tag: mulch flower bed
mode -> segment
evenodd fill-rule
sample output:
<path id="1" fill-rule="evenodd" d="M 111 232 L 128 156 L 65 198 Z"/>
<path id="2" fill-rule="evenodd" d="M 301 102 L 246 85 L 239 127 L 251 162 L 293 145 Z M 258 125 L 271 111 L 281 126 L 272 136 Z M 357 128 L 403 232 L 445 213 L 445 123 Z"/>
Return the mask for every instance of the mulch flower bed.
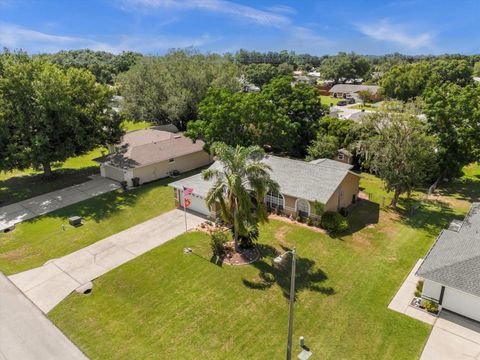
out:
<path id="1" fill-rule="evenodd" d="M 226 249 L 226 254 L 222 259 L 224 264 L 233 265 L 237 266 L 240 265 L 246 265 L 254 262 L 259 260 L 261 256 L 259 250 L 255 247 L 248 249 L 238 249 L 238 253 L 234 249 L 234 243 L 235 242 L 231 241 L 226 243 L 225 247 Z"/>
<path id="2" fill-rule="evenodd" d="M 304 227 L 319 233 L 327 234 L 327 231 L 323 229 L 313 226 L 308 225 L 305 223 L 299 222 L 287 216 L 278 215 L 274 214 L 269 214 L 269 219 L 279 220 L 282 221 Z"/>

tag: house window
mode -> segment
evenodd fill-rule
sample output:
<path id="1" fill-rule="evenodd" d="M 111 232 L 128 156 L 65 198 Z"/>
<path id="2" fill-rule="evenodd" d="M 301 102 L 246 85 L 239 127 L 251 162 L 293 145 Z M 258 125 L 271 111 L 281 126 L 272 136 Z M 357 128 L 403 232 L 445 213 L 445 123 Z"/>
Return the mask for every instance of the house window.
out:
<path id="1" fill-rule="evenodd" d="M 284 199 L 282 194 L 280 193 L 276 193 L 270 192 L 266 195 L 265 200 L 265 202 L 267 206 L 267 207 L 274 208 L 283 209 L 284 205 Z"/>
<path id="2" fill-rule="evenodd" d="M 169 161 L 169 163 L 175 163 L 175 159 L 174 158 L 170 158 Z"/>
<path id="3" fill-rule="evenodd" d="M 297 199 L 296 204 L 296 210 L 299 216 L 305 217 L 309 216 L 310 212 L 310 205 L 308 201 L 304 199 Z"/>
<path id="4" fill-rule="evenodd" d="M 344 160 L 344 154 L 342 153 L 338 153 L 338 159 L 340 160 Z"/>

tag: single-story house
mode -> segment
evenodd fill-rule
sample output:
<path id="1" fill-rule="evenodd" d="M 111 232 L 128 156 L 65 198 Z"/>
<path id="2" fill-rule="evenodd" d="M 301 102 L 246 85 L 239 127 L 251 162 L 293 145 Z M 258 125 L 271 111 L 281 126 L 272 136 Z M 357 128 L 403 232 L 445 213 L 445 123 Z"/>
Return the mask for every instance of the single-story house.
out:
<path id="1" fill-rule="evenodd" d="M 350 171 L 353 167 L 353 165 L 343 161 L 341 161 L 334 159 L 321 158 L 314 160 L 310 161 L 311 164 L 315 164 L 319 165 L 345 169 Z"/>
<path id="2" fill-rule="evenodd" d="M 436 302 L 443 308 L 480 322 L 480 203 L 473 203 L 463 222 L 453 221 L 449 228 L 442 231 L 431 248 L 417 271 L 416 275 L 424 279 L 422 298 Z"/>
<path id="3" fill-rule="evenodd" d="M 345 148 L 337 149 L 337 153 L 333 159 L 320 158 L 309 162 L 315 164 L 319 164 L 325 166 L 331 166 L 343 168 L 350 170 L 353 168 L 353 154 Z"/>
<path id="4" fill-rule="evenodd" d="M 370 85 L 344 84 L 335 84 L 329 91 L 330 95 L 337 98 L 345 98 L 349 97 L 358 98 L 358 91 L 368 91 L 375 97 L 379 96 L 379 92 L 380 86 Z"/>
<path id="5" fill-rule="evenodd" d="M 295 75 L 293 84 L 302 83 L 313 85 L 315 85 L 317 81 L 316 78 L 310 77 L 311 76 L 299 75 Z"/>
<path id="6" fill-rule="evenodd" d="M 330 160 L 326 163 L 313 163 L 274 156 L 266 156 L 263 161 L 271 167 L 271 178 L 279 184 L 279 193 L 268 193 L 265 199 L 265 204 L 271 208 L 277 208 L 287 214 L 307 216 L 315 215 L 313 205 L 316 200 L 325 205 L 325 211 L 338 211 L 349 206 L 357 201 L 360 176 L 352 171 L 345 164 Z M 175 197 L 180 207 L 183 203 L 183 188 L 193 188 L 193 193 L 187 197 L 190 201 L 189 209 L 212 218 L 216 218 L 216 209 L 207 209 L 205 199 L 210 189 L 214 184 L 214 180 L 208 181 L 203 180 L 201 173 L 190 177 L 176 181 L 170 184 L 175 190 Z M 210 166 L 217 169 L 222 166 L 220 162 L 216 162 Z"/>
<path id="7" fill-rule="evenodd" d="M 203 148 L 205 143 L 199 140 L 194 142 L 182 134 L 163 130 L 166 129 L 173 130 L 177 128 L 160 126 L 125 133 L 121 142 L 111 154 L 95 159 L 100 165 L 101 176 L 120 181 L 126 181 L 129 186 L 133 185 L 132 179 L 138 178 L 138 183 L 140 184 L 166 177 L 172 174 L 184 172 L 208 165 L 212 162 L 212 158 Z"/>

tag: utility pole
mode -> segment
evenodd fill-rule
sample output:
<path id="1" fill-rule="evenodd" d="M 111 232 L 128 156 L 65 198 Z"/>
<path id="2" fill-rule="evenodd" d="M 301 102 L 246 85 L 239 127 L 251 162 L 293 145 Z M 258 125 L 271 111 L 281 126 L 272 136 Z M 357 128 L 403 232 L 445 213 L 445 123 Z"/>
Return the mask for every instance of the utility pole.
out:
<path id="1" fill-rule="evenodd" d="M 291 251 L 292 257 L 292 264 L 291 275 L 290 298 L 290 307 L 288 336 L 287 353 L 286 359 L 291 360 L 292 344 L 293 327 L 294 311 L 295 289 L 295 285 L 296 263 L 296 252 L 295 248 Z"/>

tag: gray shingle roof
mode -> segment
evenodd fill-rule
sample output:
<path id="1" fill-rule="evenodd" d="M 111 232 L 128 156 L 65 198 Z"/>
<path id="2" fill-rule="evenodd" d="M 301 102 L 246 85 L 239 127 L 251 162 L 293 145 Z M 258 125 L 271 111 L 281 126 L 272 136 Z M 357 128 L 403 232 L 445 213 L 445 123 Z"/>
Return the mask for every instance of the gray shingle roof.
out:
<path id="1" fill-rule="evenodd" d="M 321 158 L 314 160 L 310 161 L 311 164 L 321 165 L 324 166 L 338 168 L 342 169 L 349 170 L 353 168 L 353 165 L 334 160 L 325 158 Z"/>
<path id="2" fill-rule="evenodd" d="M 331 93 L 355 93 L 359 91 L 363 91 L 366 90 L 370 91 L 373 95 L 376 95 L 380 87 L 379 86 L 371 85 L 367 85 L 345 84 L 337 84 L 332 87 L 329 91 Z"/>
<path id="3" fill-rule="evenodd" d="M 457 231 L 448 229 L 443 230 L 430 250 L 417 272 L 418 276 L 437 282 L 443 285 L 451 287 L 475 295 L 480 296 L 480 203 L 473 203 L 471 208 L 464 220 L 462 225 Z"/>
<path id="4" fill-rule="evenodd" d="M 101 163 L 106 163 L 113 166 L 122 168 L 126 167 L 130 168 L 134 168 L 165 161 L 171 158 L 175 158 L 203 151 L 204 142 L 200 140 L 194 142 L 180 133 L 173 133 L 179 130 L 174 126 L 158 126 L 145 129 L 129 132 L 124 135 L 116 153 L 95 159 L 94 160 Z M 173 131 L 165 131 L 166 128 Z"/>
<path id="5" fill-rule="evenodd" d="M 281 193 L 287 195 L 312 201 L 316 200 L 325 203 L 328 201 L 345 177 L 350 173 L 356 175 L 344 167 L 342 163 L 338 162 L 339 167 L 318 165 L 303 161 L 273 156 L 267 156 L 263 161 L 272 167 L 271 178 L 279 184 Z M 188 178 L 182 179 L 174 182 L 169 185 L 175 188 L 190 187 L 194 189 L 194 193 L 201 196 L 206 196 L 214 181 L 203 181 L 201 174 L 197 174 Z M 217 169 L 222 166 L 220 162 L 216 162 L 210 166 Z"/>

